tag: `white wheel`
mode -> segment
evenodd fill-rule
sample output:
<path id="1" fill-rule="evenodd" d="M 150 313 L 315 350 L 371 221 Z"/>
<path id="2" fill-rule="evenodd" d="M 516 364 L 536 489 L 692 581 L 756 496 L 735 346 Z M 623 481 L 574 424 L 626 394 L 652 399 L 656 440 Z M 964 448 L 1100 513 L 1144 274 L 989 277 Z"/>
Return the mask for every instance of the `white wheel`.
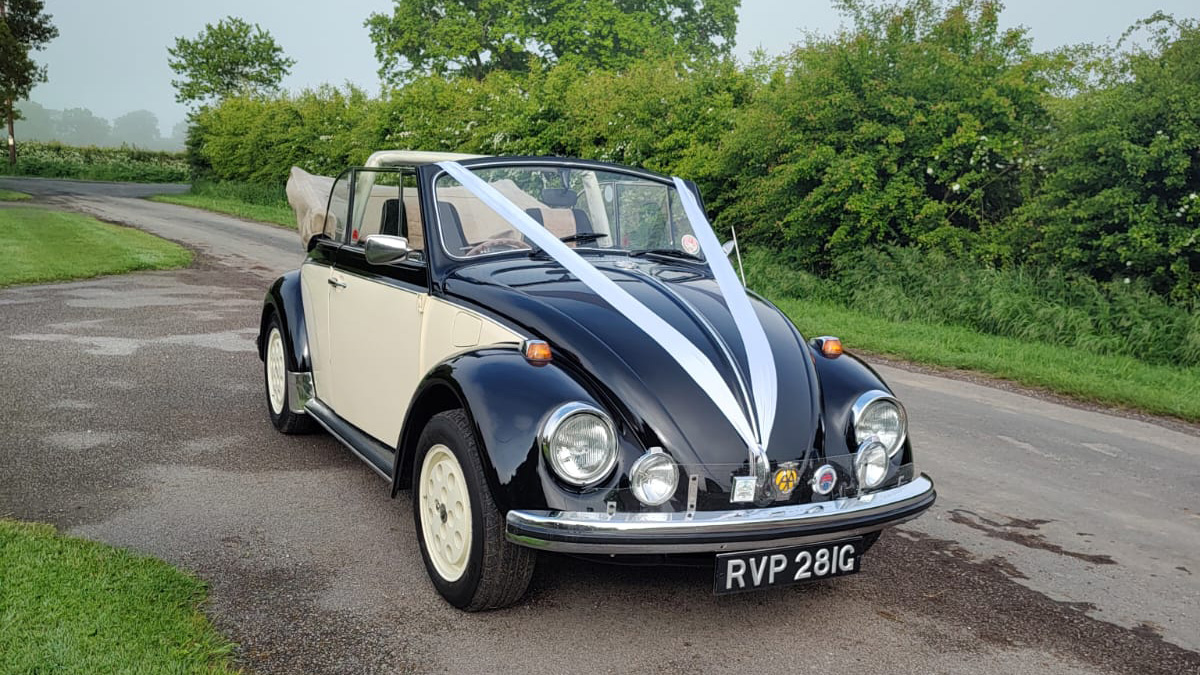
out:
<path id="1" fill-rule="evenodd" d="M 288 352 L 287 336 L 283 332 L 283 324 L 277 315 L 273 313 L 265 323 L 265 345 L 262 356 L 264 366 L 263 370 L 268 412 L 272 424 L 279 431 L 286 434 L 300 434 L 309 433 L 316 430 L 314 421 L 304 412 L 292 412 L 289 403 L 289 392 L 287 356 Z"/>
<path id="2" fill-rule="evenodd" d="M 278 328 L 272 327 L 268 339 L 266 362 L 268 393 L 269 402 L 272 410 L 276 415 L 281 415 L 287 403 L 286 376 L 286 368 L 282 335 Z"/>
<path id="3" fill-rule="evenodd" d="M 418 485 L 421 530 L 426 550 L 439 576 L 448 582 L 457 581 L 465 572 L 470 558 L 472 539 L 472 518 L 470 497 L 464 472 L 456 457 L 445 444 L 437 444 L 428 449 L 421 467 Z"/>

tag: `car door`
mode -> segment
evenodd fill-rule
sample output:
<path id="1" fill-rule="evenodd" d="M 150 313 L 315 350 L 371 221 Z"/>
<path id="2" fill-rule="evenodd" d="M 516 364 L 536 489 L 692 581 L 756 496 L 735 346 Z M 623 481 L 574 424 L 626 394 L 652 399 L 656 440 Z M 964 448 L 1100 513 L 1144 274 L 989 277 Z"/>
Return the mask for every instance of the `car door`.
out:
<path id="1" fill-rule="evenodd" d="M 329 400 L 323 399 L 339 416 L 387 446 L 396 447 L 406 410 L 421 376 L 419 361 L 422 312 L 429 290 L 428 268 L 422 251 L 417 248 L 408 260 L 386 265 L 367 264 L 363 248 L 368 237 L 376 234 L 407 235 L 411 210 L 417 208 L 414 188 L 402 185 L 409 174 L 395 170 L 355 170 L 349 232 L 345 244 L 338 249 L 329 282 L 329 331 L 333 388 Z M 417 246 L 421 237 L 408 237 Z"/>
<path id="2" fill-rule="evenodd" d="M 345 237 L 349 218 L 351 171 L 346 171 L 335 181 L 326 208 L 325 220 L 321 235 L 313 238 L 308 256 L 300 269 L 301 288 L 309 353 L 315 394 L 318 399 L 328 402 L 333 388 L 333 373 L 329 366 L 332 354 L 329 332 L 329 304 L 334 262 Z"/>

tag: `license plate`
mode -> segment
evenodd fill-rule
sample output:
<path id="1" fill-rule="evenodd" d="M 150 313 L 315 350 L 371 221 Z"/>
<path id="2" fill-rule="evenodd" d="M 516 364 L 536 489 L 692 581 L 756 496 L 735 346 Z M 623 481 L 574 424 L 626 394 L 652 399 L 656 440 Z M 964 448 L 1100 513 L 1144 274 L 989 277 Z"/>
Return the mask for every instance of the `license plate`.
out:
<path id="1" fill-rule="evenodd" d="M 719 554 L 716 558 L 715 582 L 714 589 L 716 594 L 722 594 L 784 586 L 856 573 L 859 569 L 862 552 L 862 538 L 855 538 L 820 544 L 776 549 Z"/>

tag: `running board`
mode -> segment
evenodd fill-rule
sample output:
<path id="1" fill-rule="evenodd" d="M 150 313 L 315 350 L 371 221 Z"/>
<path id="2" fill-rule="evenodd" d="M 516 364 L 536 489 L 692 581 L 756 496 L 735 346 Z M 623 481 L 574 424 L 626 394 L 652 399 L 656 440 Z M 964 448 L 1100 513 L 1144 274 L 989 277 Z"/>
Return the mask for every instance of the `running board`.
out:
<path id="1" fill-rule="evenodd" d="M 328 407 L 316 398 L 312 398 L 305 405 L 305 411 L 335 438 L 348 448 L 387 481 L 391 484 L 395 452 L 341 418 Z"/>

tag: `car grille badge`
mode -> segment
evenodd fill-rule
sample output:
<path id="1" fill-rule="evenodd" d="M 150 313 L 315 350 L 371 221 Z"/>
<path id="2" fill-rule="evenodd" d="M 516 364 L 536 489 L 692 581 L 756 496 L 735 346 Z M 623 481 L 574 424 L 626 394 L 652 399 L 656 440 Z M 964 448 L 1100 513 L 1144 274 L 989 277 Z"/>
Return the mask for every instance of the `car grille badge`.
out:
<path id="1" fill-rule="evenodd" d="M 777 500 L 787 499 L 792 493 L 799 483 L 798 462 L 786 462 L 780 464 L 773 475 L 773 489 Z"/>
<path id="2" fill-rule="evenodd" d="M 753 502 L 755 498 L 757 483 L 755 476 L 735 476 L 733 479 L 733 487 L 731 497 L 731 502 Z"/>

